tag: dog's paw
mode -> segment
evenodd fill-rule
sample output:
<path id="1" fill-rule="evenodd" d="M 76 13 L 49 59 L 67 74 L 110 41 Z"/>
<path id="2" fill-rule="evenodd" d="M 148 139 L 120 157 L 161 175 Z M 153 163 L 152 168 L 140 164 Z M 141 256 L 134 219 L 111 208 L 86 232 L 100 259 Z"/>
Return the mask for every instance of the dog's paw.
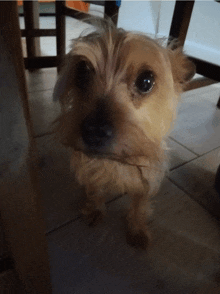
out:
<path id="1" fill-rule="evenodd" d="M 98 224 L 103 220 L 104 216 L 104 215 L 103 211 L 99 210 L 95 210 L 91 211 L 86 211 L 86 214 L 84 210 L 83 213 L 84 218 L 88 224 L 88 225 L 92 227 L 92 226 L 96 226 Z"/>
<path id="2" fill-rule="evenodd" d="M 150 234 L 143 231 L 136 232 L 136 233 L 128 231 L 126 237 L 127 243 L 132 246 L 139 249 L 146 250 L 148 248 L 150 241 Z"/>
<path id="3" fill-rule="evenodd" d="M 87 216 L 87 219 L 89 223 L 89 226 L 95 226 L 101 222 L 102 222 L 103 218 L 104 218 L 104 214 L 103 212 L 99 210 L 96 210 L 94 211 Z"/>
<path id="4" fill-rule="evenodd" d="M 82 206 L 81 207 L 81 212 L 83 216 L 84 219 L 89 226 L 95 226 L 100 223 L 103 219 L 105 215 L 105 207 L 104 205 L 99 207 L 95 207 L 93 203 L 87 202 Z"/>

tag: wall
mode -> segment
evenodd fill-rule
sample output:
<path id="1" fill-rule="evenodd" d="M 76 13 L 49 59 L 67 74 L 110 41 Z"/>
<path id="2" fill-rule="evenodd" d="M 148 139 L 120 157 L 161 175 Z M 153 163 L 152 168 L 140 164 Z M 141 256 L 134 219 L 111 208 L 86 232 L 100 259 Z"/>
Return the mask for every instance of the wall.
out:
<path id="1" fill-rule="evenodd" d="M 138 31 L 139 31 L 150 34 L 150 35 L 154 35 L 155 33 L 156 14 L 158 13 L 158 7 L 156 7 L 152 6 L 150 1 L 126 1 L 122 0 L 121 5 L 119 12 L 118 27 L 121 27 L 127 30 Z"/>
<path id="2" fill-rule="evenodd" d="M 220 3 L 213 1 L 196 1 L 194 7 L 188 32 L 187 37 L 184 48 L 187 54 L 199 58 L 209 61 L 220 66 L 220 7 Z"/>
<path id="3" fill-rule="evenodd" d="M 148 34 L 153 37 L 155 37 L 158 31 L 157 37 L 168 37 L 169 33 L 170 25 L 172 19 L 174 7 L 175 5 L 175 1 L 158 1 L 154 0 L 150 1 L 134 1 L 122 0 L 121 6 L 119 12 L 118 26 L 128 30 L 140 31 Z"/>
<path id="4" fill-rule="evenodd" d="M 184 49 L 187 54 L 214 63 L 220 65 L 220 4 L 212 0 L 207 1 L 197 0 L 195 3 Z M 153 37 L 168 37 L 175 5 L 175 1 L 134 1 L 122 0 L 122 4 L 120 8 L 118 25 L 125 29 L 144 32 Z"/>

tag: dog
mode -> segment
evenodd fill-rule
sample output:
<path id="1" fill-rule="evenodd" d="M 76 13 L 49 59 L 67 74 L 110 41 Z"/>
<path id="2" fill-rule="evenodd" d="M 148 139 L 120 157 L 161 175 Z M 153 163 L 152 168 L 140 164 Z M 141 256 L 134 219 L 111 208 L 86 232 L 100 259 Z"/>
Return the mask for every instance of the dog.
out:
<path id="1" fill-rule="evenodd" d="M 193 76 L 195 72 L 195 66 L 183 53 L 181 47 L 172 50 L 171 46 L 165 47 L 161 45 L 159 41 L 151 39 L 143 34 L 132 33 L 115 27 L 110 21 L 102 20 L 94 31 L 75 40 L 54 89 L 54 100 L 59 99 L 62 111 L 61 115 L 57 121 L 57 130 L 63 144 L 71 148 L 71 155 L 70 165 L 80 185 L 84 187 L 87 199 L 86 205 L 81 211 L 89 220 L 91 225 L 102 219 L 105 211 L 105 196 L 113 193 L 120 195 L 126 193 L 131 197 L 131 204 L 127 216 L 127 243 L 139 248 L 146 249 L 151 238 L 147 225 L 147 220 L 152 211 L 150 200 L 157 192 L 164 177 L 166 169 L 165 142 L 176 116 L 176 110 L 180 94 L 186 84 Z"/>

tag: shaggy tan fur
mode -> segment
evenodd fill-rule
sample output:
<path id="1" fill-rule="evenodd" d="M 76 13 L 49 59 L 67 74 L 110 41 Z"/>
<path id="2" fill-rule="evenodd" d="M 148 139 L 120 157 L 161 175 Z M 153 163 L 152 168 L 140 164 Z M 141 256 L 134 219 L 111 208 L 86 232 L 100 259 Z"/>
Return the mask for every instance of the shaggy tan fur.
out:
<path id="1" fill-rule="evenodd" d="M 63 143 L 72 148 L 71 167 L 74 171 L 79 182 L 85 189 L 88 200 L 83 212 L 93 222 L 100 218 L 103 214 L 106 195 L 113 193 L 118 194 L 128 193 L 131 197 L 131 205 L 128 215 L 128 243 L 143 248 L 147 246 L 149 234 L 146 224 L 147 216 L 151 214 L 150 199 L 158 191 L 166 169 L 166 159 L 164 153 L 165 146 L 164 141 L 171 127 L 176 115 L 176 107 L 184 84 L 190 80 L 194 73 L 194 66 L 183 54 L 181 49 L 164 48 L 160 43 L 144 35 L 136 34 L 119 29 L 109 22 L 102 21 L 95 32 L 76 39 L 55 87 L 54 97 L 59 99 L 62 107 L 62 114 L 58 121 L 58 130 Z M 98 103 L 105 104 L 103 110 L 108 114 L 114 130 L 114 137 L 104 151 L 90 152 L 82 137 L 81 125 L 88 116 L 96 110 Z M 137 77 L 145 70 L 149 70 L 153 73 L 155 84 L 149 92 L 143 93 L 137 90 Z M 84 79 L 84 76 L 77 76 L 77 66 L 83 59 L 87 65 L 86 72 L 89 76 L 84 86 L 76 87 L 76 80 L 80 83 L 77 79 Z"/>

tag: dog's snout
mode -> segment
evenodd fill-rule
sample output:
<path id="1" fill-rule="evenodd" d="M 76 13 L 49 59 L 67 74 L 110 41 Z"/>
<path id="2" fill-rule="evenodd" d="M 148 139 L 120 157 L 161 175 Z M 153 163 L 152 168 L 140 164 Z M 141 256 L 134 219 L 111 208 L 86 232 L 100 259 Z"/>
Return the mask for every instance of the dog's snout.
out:
<path id="1" fill-rule="evenodd" d="M 111 123 L 107 116 L 105 111 L 101 108 L 98 108 L 95 112 L 85 118 L 82 124 L 82 138 L 86 146 L 92 151 L 101 151 L 102 149 L 107 147 L 111 140 L 113 136 L 113 128 Z"/>

